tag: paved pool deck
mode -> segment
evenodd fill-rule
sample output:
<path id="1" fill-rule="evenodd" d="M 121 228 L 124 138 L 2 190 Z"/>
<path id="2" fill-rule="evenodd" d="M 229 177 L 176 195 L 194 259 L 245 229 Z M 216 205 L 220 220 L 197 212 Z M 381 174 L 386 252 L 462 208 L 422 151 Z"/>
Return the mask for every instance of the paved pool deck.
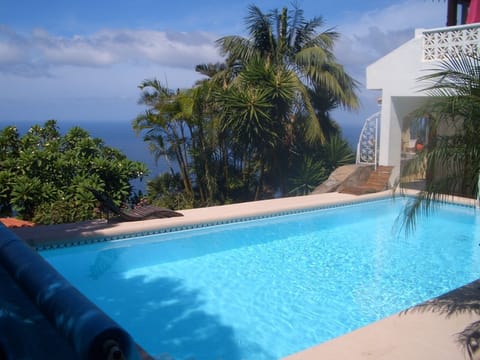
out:
<path id="1" fill-rule="evenodd" d="M 10 229 L 33 247 L 40 248 L 54 247 L 71 244 L 78 244 L 96 239 L 143 233 L 169 228 L 180 228 L 190 226 L 197 226 L 201 224 L 211 224 L 225 222 L 235 219 L 261 216 L 276 213 L 289 212 L 304 209 L 309 209 L 346 203 L 364 201 L 381 197 L 391 197 L 392 193 L 387 191 L 386 192 L 361 196 L 339 193 L 330 193 L 297 197 L 292 197 L 241 203 L 183 210 L 178 210 L 185 216 L 138 221 L 122 222 L 108 222 L 104 220 L 83 222 L 72 224 L 48 225 L 42 225 L 26 228 L 16 228 Z"/>
<path id="2" fill-rule="evenodd" d="M 480 309 L 480 282 L 475 282 L 432 301 L 431 306 L 424 311 L 412 310 L 394 315 L 335 339 L 284 358 L 288 360 L 338 359 L 360 360 L 401 359 L 422 360 L 427 359 L 444 360 L 461 360 L 469 358 L 457 340 L 457 335 L 474 322 L 480 320 L 480 316 L 465 311 L 448 315 L 438 310 L 448 303 L 450 308 L 468 306 Z M 124 234 L 135 234 L 158 230 L 164 228 L 192 226 L 229 221 L 233 219 L 261 216 L 273 213 L 289 212 L 304 209 L 356 202 L 361 202 L 384 197 L 392 197 L 392 192 L 385 192 L 360 196 L 338 193 L 331 193 L 210 207 L 206 208 L 184 210 L 180 211 L 184 216 L 180 217 L 133 222 L 113 223 L 98 221 L 74 224 L 12 229 L 17 235 L 36 248 L 68 246 L 68 243 L 79 244 L 106 237 L 118 236 Z M 473 200 L 456 198 L 452 200 L 473 206 Z"/>

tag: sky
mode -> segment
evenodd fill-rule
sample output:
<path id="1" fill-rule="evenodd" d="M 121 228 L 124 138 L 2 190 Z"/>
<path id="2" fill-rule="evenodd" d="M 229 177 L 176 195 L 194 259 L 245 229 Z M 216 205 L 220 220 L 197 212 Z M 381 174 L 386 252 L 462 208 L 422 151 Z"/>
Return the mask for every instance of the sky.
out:
<path id="1" fill-rule="evenodd" d="M 215 40 L 226 35 L 246 35 L 244 21 L 249 5 L 254 4 L 265 12 L 291 6 L 292 2 L 266 1 L 250 1 L 138 0 L 48 0 L 0 0 L 0 127 L 21 122 L 41 123 L 49 119 L 75 123 L 81 126 L 82 122 L 129 122 L 144 109 L 137 104 L 140 93 L 138 86 L 143 80 L 156 78 L 172 89 L 191 87 L 201 76 L 193 70 L 197 64 L 223 61 L 215 45 Z M 356 112 L 336 111 L 333 116 L 340 124 L 361 123 L 377 109 L 376 100 L 380 92 L 365 89 L 365 70 L 367 66 L 414 36 L 414 29 L 444 27 L 446 20 L 446 2 L 441 0 L 345 0 L 341 1 L 321 0 L 298 0 L 297 4 L 303 10 L 306 20 L 320 15 L 326 24 L 321 30 L 333 28 L 341 34 L 334 51 L 338 61 L 360 84 L 359 95 L 362 107 Z"/>

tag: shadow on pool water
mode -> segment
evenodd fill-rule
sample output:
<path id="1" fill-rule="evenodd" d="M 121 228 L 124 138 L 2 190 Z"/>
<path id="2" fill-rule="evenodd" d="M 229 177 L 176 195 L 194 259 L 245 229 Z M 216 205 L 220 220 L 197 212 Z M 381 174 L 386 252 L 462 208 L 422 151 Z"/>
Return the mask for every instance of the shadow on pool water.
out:
<path id="1" fill-rule="evenodd" d="M 111 273 L 107 272 L 91 280 L 81 290 L 93 301 L 128 331 L 140 345 L 155 358 L 163 360 L 193 359 L 197 360 L 224 359 L 234 360 L 247 359 L 276 359 L 273 355 L 256 343 L 246 342 L 239 338 L 232 327 L 223 323 L 219 317 L 202 310 L 204 303 L 201 298 L 201 293 L 184 285 L 182 280 L 164 277 L 147 280 L 145 276 L 136 276 L 126 279 L 121 277 L 120 273 Z"/>

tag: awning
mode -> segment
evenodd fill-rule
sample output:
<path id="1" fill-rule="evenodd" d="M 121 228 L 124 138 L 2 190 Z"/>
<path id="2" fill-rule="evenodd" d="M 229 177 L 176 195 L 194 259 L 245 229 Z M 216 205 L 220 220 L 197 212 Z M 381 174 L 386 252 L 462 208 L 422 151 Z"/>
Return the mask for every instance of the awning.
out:
<path id="1" fill-rule="evenodd" d="M 468 10 L 468 12 L 466 22 L 467 24 L 476 23 L 480 22 L 480 0 L 471 0 Z"/>

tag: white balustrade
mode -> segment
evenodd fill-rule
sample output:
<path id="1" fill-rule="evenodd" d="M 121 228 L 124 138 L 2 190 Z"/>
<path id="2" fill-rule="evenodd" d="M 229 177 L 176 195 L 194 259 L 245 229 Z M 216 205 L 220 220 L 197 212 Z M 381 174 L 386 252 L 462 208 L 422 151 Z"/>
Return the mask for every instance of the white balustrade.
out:
<path id="1" fill-rule="evenodd" d="M 423 61 L 431 61 L 442 60 L 450 56 L 454 56 L 462 52 L 467 54 L 478 53 L 480 42 L 480 24 L 470 24 L 468 25 L 464 25 L 423 31 Z"/>

